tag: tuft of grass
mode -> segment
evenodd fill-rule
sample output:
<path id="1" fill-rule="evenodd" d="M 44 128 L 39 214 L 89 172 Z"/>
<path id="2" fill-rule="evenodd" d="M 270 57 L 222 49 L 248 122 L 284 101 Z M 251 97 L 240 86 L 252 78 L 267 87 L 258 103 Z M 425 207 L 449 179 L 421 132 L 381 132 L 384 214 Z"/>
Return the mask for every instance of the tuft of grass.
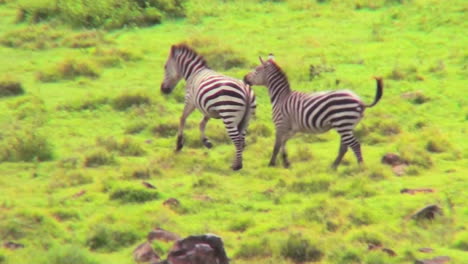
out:
<path id="1" fill-rule="evenodd" d="M 177 133 L 178 129 L 178 125 L 179 126 L 177 122 L 173 121 L 172 122 L 168 121 L 169 122 L 164 122 L 155 126 L 152 130 L 155 135 L 161 137 L 174 137 Z"/>
<path id="2" fill-rule="evenodd" d="M 131 122 L 126 126 L 125 131 L 126 134 L 137 134 L 141 132 L 146 129 L 147 125 L 145 121 L 140 120 L 136 120 Z"/>
<path id="3" fill-rule="evenodd" d="M 210 67 L 216 70 L 228 70 L 234 68 L 245 68 L 248 64 L 248 60 L 241 55 L 241 53 L 226 45 L 225 41 L 218 40 L 211 37 L 210 38 L 197 36 L 192 38 L 188 40 L 188 45 L 189 45 L 202 55 L 203 55 L 207 62 Z"/>
<path id="4" fill-rule="evenodd" d="M 17 29 L 7 32 L 0 37 L 0 44 L 7 47 L 14 48 L 26 49 L 35 50 L 42 50 L 46 49 L 55 48 L 59 46 L 60 40 L 63 36 L 63 32 L 57 30 L 46 24 L 42 24 L 44 25 L 31 26 L 24 28 Z"/>
<path id="5" fill-rule="evenodd" d="M 304 262 L 317 261 L 321 260 L 324 254 L 318 247 L 312 244 L 309 240 L 305 239 L 299 234 L 291 234 L 287 240 L 282 243 L 281 250 L 281 255 L 286 258 L 290 259 L 296 262 Z"/>
<path id="6" fill-rule="evenodd" d="M 55 218 L 59 221 L 65 221 L 80 220 L 81 218 L 79 212 L 75 210 L 71 209 L 57 209 L 52 212 L 52 213 Z"/>
<path id="7" fill-rule="evenodd" d="M 151 104 L 151 100 L 149 96 L 145 94 L 139 93 L 126 93 L 119 96 L 112 101 L 112 105 L 114 109 L 120 111 L 124 111 L 130 108 L 137 106 L 149 105 Z"/>
<path id="8" fill-rule="evenodd" d="M 138 235 L 133 232 L 129 231 L 125 231 L 117 228 L 106 225 L 101 224 L 96 226 L 92 229 L 90 234 L 85 244 L 92 250 L 98 250 L 106 252 L 112 252 L 131 245 L 135 243 L 139 239 Z"/>
<path id="9" fill-rule="evenodd" d="M 114 155 L 105 150 L 106 149 L 99 148 L 90 153 L 85 157 L 84 164 L 85 167 L 97 167 L 107 165 L 112 165 L 116 164 L 116 161 Z"/>
<path id="10" fill-rule="evenodd" d="M 88 48 L 93 47 L 104 44 L 108 44 L 111 42 L 105 38 L 105 36 L 104 32 L 97 30 L 88 30 L 65 37 L 62 42 L 63 45 L 72 48 Z"/>
<path id="11" fill-rule="evenodd" d="M 22 82 L 20 82 L 9 77 L 5 78 L 0 79 L 0 98 L 3 97 L 21 95 L 25 92 L 21 83 Z"/>
<path id="12" fill-rule="evenodd" d="M 103 66 L 108 67 L 113 67 L 118 66 L 122 64 L 122 62 L 135 61 L 140 60 L 142 57 L 133 51 L 127 49 L 119 48 L 108 48 L 106 49 L 102 48 L 98 48 L 93 51 L 92 55 L 96 58 L 98 63 Z"/>
<path id="13" fill-rule="evenodd" d="M 157 192 L 144 189 L 139 189 L 133 188 L 127 187 L 129 188 L 116 188 L 118 189 L 112 191 L 110 195 L 110 199 L 113 200 L 118 200 L 123 203 L 143 203 L 149 201 L 154 200 L 159 198 L 159 194 Z"/>
<path id="14" fill-rule="evenodd" d="M 289 189 L 294 192 L 310 194 L 311 193 L 326 192 L 329 188 L 331 184 L 331 180 L 322 178 L 323 179 L 317 178 L 319 179 L 314 179 L 309 182 L 302 181 L 298 181 L 294 182 L 290 185 Z"/>
<path id="15" fill-rule="evenodd" d="M 427 96 L 421 91 L 415 91 L 413 92 L 407 92 L 402 94 L 401 97 L 404 99 L 408 100 L 413 104 L 419 105 L 427 102 L 431 99 Z"/>
<path id="16" fill-rule="evenodd" d="M 123 177 L 127 179 L 147 179 L 151 178 L 151 172 L 149 168 L 144 166 L 138 166 L 134 167 L 126 168 L 123 170 Z"/>
<path id="17" fill-rule="evenodd" d="M 387 79 L 389 79 L 397 81 L 407 80 L 408 81 L 422 81 L 425 79 L 419 73 L 417 66 L 408 66 L 402 67 L 397 65 L 393 68 L 392 72 L 387 75 Z"/>
<path id="18" fill-rule="evenodd" d="M 91 183 L 93 182 L 93 178 L 85 173 L 84 171 L 76 170 L 61 170 L 56 172 L 56 173 L 52 175 L 51 180 L 49 186 L 52 189 L 56 188 L 60 188 L 73 187 Z"/>
<path id="19" fill-rule="evenodd" d="M 465 231 L 465 233 L 459 233 L 457 236 L 456 234 L 455 241 L 453 245 L 454 248 L 464 251 L 468 251 L 468 235 Z"/>
<path id="20" fill-rule="evenodd" d="M 122 156 L 143 156 L 146 152 L 141 145 L 129 137 L 125 137 L 122 141 L 118 141 L 111 137 L 104 138 L 99 136 L 96 140 L 96 145 L 99 147 L 104 147 L 107 151 L 111 152 L 115 152 Z"/>
<path id="21" fill-rule="evenodd" d="M 36 77 L 39 81 L 46 82 L 56 82 L 62 80 L 73 80 L 79 77 L 98 78 L 100 75 L 99 70 L 95 63 L 91 60 L 68 58 L 66 58 L 53 67 L 47 70 L 38 72 Z"/>
<path id="22" fill-rule="evenodd" d="M 52 145 L 46 137 L 32 128 L 24 130 L 16 130 L 15 133 L 8 134 L 0 143 L 0 161 L 20 162 L 22 161 L 26 162 L 37 161 L 48 161 L 53 159 L 53 149 Z"/>
<path id="23" fill-rule="evenodd" d="M 72 264 L 98 264 L 99 262 L 89 255 L 90 254 L 78 246 L 67 245 L 63 246 L 56 246 L 47 250 L 47 252 L 44 257 L 44 259 L 39 263 L 46 264 L 65 264 L 63 263 Z"/>
<path id="24" fill-rule="evenodd" d="M 88 97 L 77 101 L 63 105 L 59 105 L 56 110 L 75 111 L 95 110 L 107 104 L 110 102 L 110 99 L 106 97 L 98 98 L 89 98 Z"/>
<path id="25" fill-rule="evenodd" d="M 246 219 L 237 219 L 233 220 L 229 226 L 229 230 L 233 231 L 234 232 L 243 232 L 245 231 L 254 225 L 254 224 L 253 220 L 249 218 L 244 218 Z"/>
<path id="26" fill-rule="evenodd" d="M 241 244 L 239 250 L 236 252 L 235 257 L 238 258 L 246 259 L 257 258 L 267 258 L 272 256 L 272 249 L 270 243 L 267 239 L 261 239 L 263 240 L 259 240 L 245 243 Z"/>

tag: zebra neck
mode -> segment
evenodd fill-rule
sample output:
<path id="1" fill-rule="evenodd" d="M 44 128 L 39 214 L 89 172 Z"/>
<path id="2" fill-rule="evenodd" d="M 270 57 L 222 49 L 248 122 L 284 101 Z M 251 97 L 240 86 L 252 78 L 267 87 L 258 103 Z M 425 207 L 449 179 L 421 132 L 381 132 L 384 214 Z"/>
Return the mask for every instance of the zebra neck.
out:
<path id="1" fill-rule="evenodd" d="M 186 81 L 193 76 L 197 75 L 199 72 L 207 68 L 204 64 L 200 63 L 194 62 L 193 63 L 189 61 L 185 65 L 181 65 L 180 67 L 182 71 L 183 76 Z"/>
<path id="2" fill-rule="evenodd" d="M 270 99 L 271 103 L 272 103 L 273 107 L 281 105 L 284 100 L 288 98 L 291 93 L 291 90 L 287 81 L 285 82 L 268 82 L 268 87 Z"/>

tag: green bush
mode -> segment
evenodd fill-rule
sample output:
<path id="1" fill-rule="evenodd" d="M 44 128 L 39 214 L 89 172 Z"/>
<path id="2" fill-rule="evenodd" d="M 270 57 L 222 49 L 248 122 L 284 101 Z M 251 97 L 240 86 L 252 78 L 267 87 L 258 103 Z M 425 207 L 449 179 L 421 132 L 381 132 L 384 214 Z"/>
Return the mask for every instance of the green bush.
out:
<path id="1" fill-rule="evenodd" d="M 94 30 L 88 30 L 65 37 L 62 42 L 63 45 L 72 48 L 87 48 L 94 47 L 99 45 L 106 44 L 110 43 L 110 41 L 106 39 L 104 34 L 102 31 Z"/>
<path id="2" fill-rule="evenodd" d="M 104 105 L 108 104 L 111 100 L 108 98 L 104 97 L 102 98 L 83 98 L 74 102 L 63 105 L 58 106 L 56 110 L 75 111 L 95 110 L 97 109 Z"/>
<path id="3" fill-rule="evenodd" d="M 0 44 L 7 47 L 16 48 L 36 50 L 41 50 L 58 47 L 60 40 L 63 36 L 63 32 L 57 30 L 48 25 L 35 25 L 10 31 L 4 34 L 0 38 Z"/>
<path id="4" fill-rule="evenodd" d="M 128 137 L 124 138 L 122 141 L 118 141 L 111 137 L 107 137 L 109 138 L 97 138 L 96 142 L 97 146 L 105 148 L 107 151 L 112 152 L 117 152 L 119 155 L 124 156 L 143 156 L 146 152 L 139 143 Z"/>
<path id="5" fill-rule="evenodd" d="M 266 258 L 271 257 L 272 253 L 272 249 L 270 243 L 267 239 L 257 241 L 249 242 L 241 244 L 239 250 L 235 253 L 236 258 L 250 259 L 251 258 Z"/>
<path id="6" fill-rule="evenodd" d="M 116 188 L 118 189 L 112 191 L 110 195 L 110 199 L 113 200 L 119 200 L 120 202 L 127 203 L 142 203 L 160 198 L 158 192 L 144 189 L 140 189 L 127 187 L 128 188 Z"/>
<path id="7" fill-rule="evenodd" d="M 132 107 L 145 105 L 149 105 L 151 104 L 151 100 L 149 96 L 148 95 L 139 93 L 129 94 L 126 93 L 119 96 L 113 100 L 112 104 L 114 109 L 120 111 L 124 111 Z"/>
<path id="8" fill-rule="evenodd" d="M 309 182 L 301 181 L 299 181 L 293 182 L 290 187 L 291 191 L 297 192 L 300 193 L 311 193 L 326 192 L 329 188 L 332 182 L 328 179 L 314 179 Z"/>
<path id="9" fill-rule="evenodd" d="M 45 161 L 52 160 L 53 156 L 53 148 L 47 138 L 33 129 L 32 127 L 25 130 L 16 130 L 15 133 L 8 135 L 0 142 L 0 162 L 3 161 L 17 162 Z"/>
<path id="10" fill-rule="evenodd" d="M 162 122 L 154 127 L 152 130 L 155 135 L 161 137 L 173 137 L 177 134 L 178 128 L 179 127 L 178 123 L 173 121 L 173 122 L 168 121 L 166 122 Z"/>
<path id="11" fill-rule="evenodd" d="M 146 129 L 147 125 L 145 121 L 138 120 L 136 121 L 130 122 L 125 129 L 125 133 L 128 134 L 137 134 L 141 132 Z"/>
<path id="12" fill-rule="evenodd" d="M 290 259 L 296 262 L 302 262 L 319 261 L 324 255 L 324 253 L 314 245 L 312 245 L 310 241 L 301 237 L 301 235 L 298 234 L 294 235 L 290 235 L 287 241 L 283 242 L 281 249 L 281 255 L 286 258 Z"/>
<path id="13" fill-rule="evenodd" d="M 99 262 L 90 256 L 90 254 L 81 248 L 77 246 L 65 245 L 66 246 L 60 245 L 62 246 L 56 246 L 50 249 L 48 249 L 43 260 L 39 263 L 48 264 L 98 264 Z"/>
<path id="14" fill-rule="evenodd" d="M 101 250 L 107 252 L 112 252 L 131 245 L 135 243 L 139 238 L 139 236 L 133 232 L 129 231 L 125 231 L 118 229 L 114 227 L 110 227 L 106 225 L 99 225 L 94 227 L 91 233 L 86 242 L 86 245 L 92 250 Z"/>
<path id="15" fill-rule="evenodd" d="M 132 51 L 121 48 L 108 48 L 106 49 L 102 48 L 98 48 L 93 51 L 93 55 L 96 59 L 99 64 L 106 67 L 111 67 L 118 66 L 122 64 L 122 62 L 135 61 L 141 59 L 140 55 L 139 55 Z"/>
<path id="16" fill-rule="evenodd" d="M 21 83 L 15 80 L 8 78 L 2 78 L 4 79 L 0 79 L 0 98 L 3 97 L 19 95 L 24 94 L 24 90 Z"/>
<path id="17" fill-rule="evenodd" d="M 234 232 L 243 232 L 247 230 L 249 228 L 254 225 L 254 223 L 252 219 L 248 218 L 246 219 L 237 219 L 233 220 L 229 226 L 229 230 L 233 231 Z"/>

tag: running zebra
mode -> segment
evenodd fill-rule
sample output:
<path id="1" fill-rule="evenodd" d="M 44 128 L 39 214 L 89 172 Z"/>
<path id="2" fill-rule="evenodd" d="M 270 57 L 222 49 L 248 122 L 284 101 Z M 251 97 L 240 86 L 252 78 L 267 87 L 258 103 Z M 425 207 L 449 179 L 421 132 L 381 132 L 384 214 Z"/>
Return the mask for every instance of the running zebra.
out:
<path id="1" fill-rule="evenodd" d="M 200 123 L 201 141 L 207 148 L 211 148 L 212 144 L 205 134 L 205 128 L 210 118 L 222 119 L 229 135 L 235 146 L 236 150 L 236 156 L 231 168 L 234 170 L 238 170 L 242 168 L 242 154 L 245 144 L 245 136 L 250 117 L 254 113 L 256 105 L 255 97 L 253 91 L 250 86 L 239 80 L 223 75 L 212 70 L 208 67 L 203 57 L 199 55 L 192 49 L 184 44 L 180 44 L 171 46 L 170 54 L 165 66 L 165 75 L 163 83 L 161 85 L 161 91 L 166 94 L 170 94 L 182 77 L 186 80 L 186 87 L 185 106 L 180 121 L 177 138 L 176 152 L 182 149 L 184 141 L 183 131 L 187 117 L 197 108 L 203 113 L 204 117 Z"/>
<path id="2" fill-rule="evenodd" d="M 289 167 L 290 163 L 288 160 L 285 146 L 288 139 L 298 132 L 319 133 L 323 133 L 333 128 L 341 135 L 341 141 L 337 158 L 332 164 L 332 168 L 336 169 L 349 147 L 352 149 L 359 163 L 363 163 L 360 144 L 353 134 L 353 130 L 363 116 L 364 110 L 377 104 L 382 96 L 383 90 L 383 82 L 381 78 L 376 77 L 377 85 L 377 92 L 373 103 L 369 105 L 365 105 L 355 94 L 347 90 L 342 90 L 309 94 L 291 90 L 289 84 L 286 74 L 282 70 L 276 63 L 271 56 L 265 63 L 260 56 L 261 65 L 256 68 L 244 77 L 244 82 L 250 85 L 263 85 L 268 87 L 270 99 L 273 110 L 273 119 L 276 129 L 276 139 L 272 156 L 269 165 L 274 166 L 276 162 L 276 158 L 280 149 L 282 152 L 282 158 L 284 167 Z"/>

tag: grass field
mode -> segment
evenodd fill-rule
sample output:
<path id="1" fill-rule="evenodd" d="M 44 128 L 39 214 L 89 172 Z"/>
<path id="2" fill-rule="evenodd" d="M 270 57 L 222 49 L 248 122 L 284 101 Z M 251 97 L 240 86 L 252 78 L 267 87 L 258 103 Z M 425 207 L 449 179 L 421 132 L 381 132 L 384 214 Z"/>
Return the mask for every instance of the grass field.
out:
<path id="1" fill-rule="evenodd" d="M 311 262 L 320 263 L 408 263 L 437 256 L 449 256 L 452 263 L 468 263 L 468 96 L 467 80 L 468 76 L 468 5 L 464 0 L 442 1 L 423 0 L 281 1 L 222 1 L 208 0 L 166 1 L 167 5 L 139 9 L 133 6 L 114 8 L 105 5 L 114 1 L 74 1 L 75 5 L 55 6 L 50 3 L 71 3 L 51 0 L 30 1 L 0 0 L 0 242 L 13 241 L 24 244 L 25 248 L 14 250 L 0 248 L 0 263 L 79 264 L 104 263 L 133 264 L 132 252 L 151 229 L 159 226 L 184 236 L 203 233 L 215 233 L 222 237 L 232 263 L 278 264 Z M 275 139 L 266 87 L 254 87 L 257 98 L 257 114 L 250 124 L 244 156 L 244 168 L 237 173 L 228 169 L 235 152 L 219 119 L 210 121 L 206 133 L 215 146 L 211 149 L 204 148 L 199 139 L 198 123 L 203 116 L 196 112 L 189 117 L 185 132 L 187 142 L 182 152 L 174 154 L 178 120 L 183 110 L 184 82 L 179 83 L 172 95 L 164 96 L 159 89 L 164 73 L 164 66 L 171 44 L 187 42 L 203 54 L 212 68 L 240 79 L 258 63 L 258 57 L 272 52 L 289 77 L 293 89 L 310 92 L 346 88 L 358 94 L 369 104 L 375 95 L 375 76 L 383 76 L 385 84 L 383 99 L 373 108 L 369 109 L 357 129 L 366 163 L 361 169 L 350 151 L 336 172 L 328 168 L 337 153 L 340 139 L 335 131 L 320 135 L 299 135 L 287 143 L 293 168 L 267 167 Z M 444 212 L 433 220 L 415 221 L 407 216 L 428 204 L 437 204 Z M 397 153 L 409 164 L 403 174 L 398 176 L 380 160 L 387 153 Z M 434 192 L 411 195 L 399 193 L 403 188 L 432 188 Z M 380 250 L 368 251 L 368 244 L 381 245 L 396 252 L 394 258 Z M 163 255 L 170 248 L 169 244 L 156 242 L 152 245 Z M 177 198 L 181 204 L 173 208 L 162 203 L 169 198 Z M 145 189 L 141 181 L 152 182 L 158 189 Z M 432 247 L 433 253 L 418 252 L 423 247 Z M 312 65 L 317 69 L 312 76 L 308 69 Z"/>

